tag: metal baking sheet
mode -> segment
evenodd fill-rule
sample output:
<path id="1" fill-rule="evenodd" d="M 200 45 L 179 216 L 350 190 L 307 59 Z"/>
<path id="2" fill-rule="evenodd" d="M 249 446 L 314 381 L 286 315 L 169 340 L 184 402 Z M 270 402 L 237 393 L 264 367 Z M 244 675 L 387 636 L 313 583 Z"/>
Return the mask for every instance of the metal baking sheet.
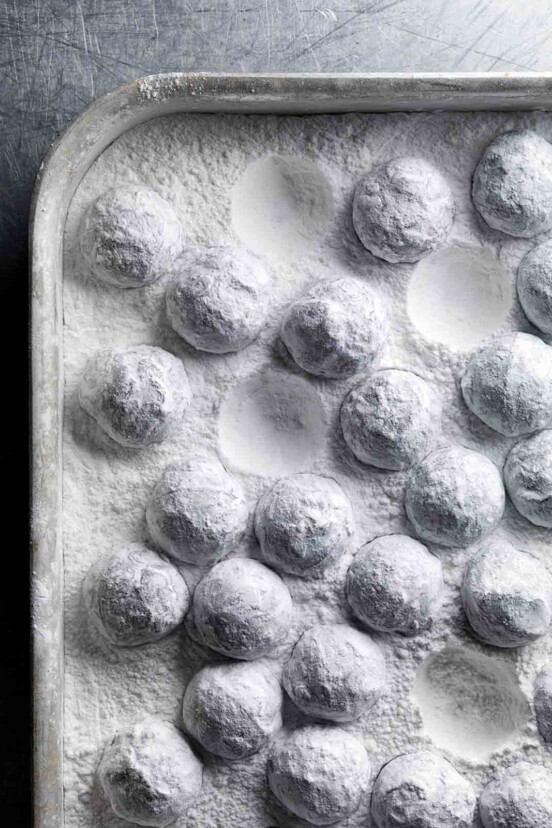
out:
<path id="1" fill-rule="evenodd" d="M 170 113 L 203 112 L 294 114 L 444 110 L 552 110 L 552 74 L 309 74 L 279 75 L 183 74 L 153 75 L 124 85 L 94 101 L 57 140 L 41 166 L 34 193 L 31 219 L 32 407 L 32 597 L 34 694 L 33 734 L 34 746 L 34 823 L 36 828 L 62 828 L 64 821 L 62 764 L 63 760 L 63 577 L 61 507 L 62 490 L 61 449 L 63 405 L 62 302 L 62 271 L 63 233 L 67 211 L 75 190 L 92 163 L 110 143 L 137 124 Z"/>

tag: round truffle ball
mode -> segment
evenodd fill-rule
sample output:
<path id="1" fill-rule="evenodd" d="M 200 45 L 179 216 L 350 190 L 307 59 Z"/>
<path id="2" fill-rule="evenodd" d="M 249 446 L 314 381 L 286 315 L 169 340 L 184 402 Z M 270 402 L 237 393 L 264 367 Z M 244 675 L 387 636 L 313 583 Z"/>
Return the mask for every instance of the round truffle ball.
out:
<path id="1" fill-rule="evenodd" d="M 427 454 L 435 441 L 439 431 L 442 406 L 439 397 L 427 382 L 410 371 L 390 369 L 376 372 L 362 381 L 348 393 L 341 408 L 341 426 L 346 443 L 360 462 L 389 470 L 400 470 L 408 468 Z"/>
<path id="2" fill-rule="evenodd" d="M 269 282 L 267 273 L 259 261 L 241 251 L 224 248 L 212 248 L 201 253 L 184 267 L 183 271 L 173 278 L 167 287 L 166 296 L 167 315 L 173 329 L 192 346 L 200 350 L 220 354 L 237 351 L 249 345 L 259 334 L 266 320 L 269 298 Z"/>
<path id="3" fill-rule="evenodd" d="M 467 406 L 484 423 L 502 434 L 509 437 L 527 434 L 546 427 L 552 418 L 552 348 L 536 337 L 525 333 L 510 333 L 497 338 L 479 348 L 470 359 L 461 382 L 463 396 Z"/>
<path id="4" fill-rule="evenodd" d="M 182 248 L 182 230 L 173 208 L 155 192 L 141 187 L 130 186 L 110 189 L 98 197 L 87 209 L 80 227 L 80 245 L 83 257 L 96 278 L 105 283 L 121 288 L 136 288 L 143 287 L 157 280 L 167 272 Z"/>
<path id="5" fill-rule="evenodd" d="M 280 738 L 273 745 L 270 751 L 267 764 L 268 781 L 271 791 L 286 809 L 300 818 L 316 825 L 330 825 L 353 814 L 358 808 L 361 800 L 367 793 L 370 771 L 370 762 L 364 746 L 355 738 L 338 727 L 312 725 L 295 730 L 291 735 Z"/>
<path id="6" fill-rule="evenodd" d="M 484 787 L 480 795 L 479 806 L 481 820 L 484 828 L 543 828 L 552 824 L 552 772 L 543 766 L 521 761 L 509 766 Z"/>
<path id="7" fill-rule="evenodd" d="M 505 540 L 492 539 L 476 552 L 467 565 L 461 589 L 462 602 L 469 622 L 474 631 L 483 641 L 494 646 L 509 648 L 522 646 L 540 637 L 548 630 L 552 617 L 552 579 L 539 559 L 530 553 L 518 550 Z"/>
<path id="8" fill-rule="evenodd" d="M 259 500 L 255 515 L 255 530 L 264 559 L 270 566 L 287 573 L 303 577 L 318 573 L 338 558 L 349 546 L 354 530 L 354 522 L 350 501 L 338 484 L 332 479 L 308 473 L 300 473 L 280 480 Z"/>
<path id="9" fill-rule="evenodd" d="M 300 637 L 290 658 L 284 668 L 283 683 L 288 695 L 300 710 L 310 716 L 336 722 L 349 722 L 355 720 L 374 705 L 380 696 L 385 682 L 385 661 L 380 649 L 368 635 L 344 624 L 325 624 L 312 627 Z"/>
<path id="10" fill-rule="evenodd" d="M 91 620 L 103 636 L 117 646 L 134 646 L 158 640 L 172 631 L 181 623 L 189 607 L 190 599 L 187 585 L 177 569 L 167 560 L 141 544 L 136 543 L 118 551 L 101 556 L 90 568 L 83 582 L 83 599 Z"/>
<path id="11" fill-rule="evenodd" d="M 533 700 L 537 723 L 540 734 L 543 740 L 548 743 L 552 743 L 552 667 L 548 666 L 541 670 L 537 676 L 534 683 L 534 696 Z"/>
<path id="12" fill-rule="evenodd" d="M 203 769 L 201 761 L 196 757 L 182 733 L 173 725 L 159 721 L 145 721 L 118 732 L 104 751 L 98 767 L 98 779 L 115 814 L 121 818 L 140 825 L 159 827 L 167 826 L 183 815 L 195 801 L 201 790 Z"/>
<path id="13" fill-rule="evenodd" d="M 387 315 L 381 299 L 368 285 L 354 278 L 345 277 L 318 283 L 289 307 L 284 316 L 280 333 L 284 344 L 298 366 L 310 374 L 327 378 L 340 379 L 349 377 L 369 367 L 379 356 L 387 339 L 388 329 Z"/>
<path id="14" fill-rule="evenodd" d="M 183 701 L 183 722 L 188 733 L 210 752 L 229 760 L 240 760 L 255 754 L 265 745 L 282 724 L 281 712 L 283 697 L 280 683 L 262 663 L 243 663 L 211 664 L 200 670 L 188 684 Z"/>
<path id="15" fill-rule="evenodd" d="M 443 586 L 442 568 L 439 559 L 430 553 L 424 545 L 406 535 L 389 535 L 377 538 L 364 546 L 357 552 L 348 572 L 346 585 L 348 602 L 355 616 L 364 624 L 372 629 L 387 633 L 400 633 L 408 637 L 431 628 Z"/>
<path id="16" fill-rule="evenodd" d="M 444 828 L 471 828 L 476 804 L 475 794 L 469 781 L 462 777 L 447 760 L 429 751 L 423 750 L 400 755 L 384 765 L 376 779 L 372 795 L 371 812 L 376 828 Z"/>
<path id="17" fill-rule="evenodd" d="M 199 642 L 222 654 L 236 659 L 251 660 L 268 654 L 286 640 L 292 619 L 292 600 L 287 587 L 278 575 L 257 561 L 245 558 L 232 558 L 219 563 L 206 573 L 196 588 L 193 599 L 191 632 Z"/>
<path id="18" fill-rule="evenodd" d="M 173 431 L 190 399 L 188 378 L 181 360 L 164 350 L 153 346 L 142 345 L 126 349 L 107 349 L 99 351 L 88 363 L 80 383 L 78 395 L 81 406 L 113 440 L 125 447 L 140 448 L 161 442 Z"/>
<path id="19" fill-rule="evenodd" d="M 504 478 L 506 489 L 517 511 L 533 524 L 547 528 L 552 528 L 552 430 L 546 430 L 517 443 L 511 450 L 504 466 Z"/>
<path id="20" fill-rule="evenodd" d="M 548 240 L 529 251 L 522 260 L 517 273 L 517 291 L 520 302 L 527 317 L 539 330 L 545 333 L 552 334 L 552 240 Z"/>
<path id="21" fill-rule="evenodd" d="M 146 517 L 151 537 L 160 548 L 177 561 L 200 565 L 208 565 L 227 555 L 239 542 L 245 533 L 249 512 L 243 489 L 240 483 L 229 475 L 218 460 L 206 456 L 176 461 L 168 465 L 164 470 L 151 495 L 146 508 Z"/>
<path id="22" fill-rule="evenodd" d="M 504 511 L 505 494 L 501 476 L 496 466 L 482 454 L 462 447 L 448 447 L 432 452 L 410 471 L 407 478 L 405 500 L 406 513 L 419 536 L 424 540 L 448 547 L 464 547 L 480 539 L 498 525 Z"/>
<path id="23" fill-rule="evenodd" d="M 376 256 L 389 262 L 415 262 L 434 250 L 446 240 L 452 228 L 455 210 L 452 194 L 446 181 L 439 171 L 426 161 L 420 158 L 402 157 L 377 166 L 361 178 L 355 190 L 353 202 L 353 226 L 363 246 Z"/>
<path id="24" fill-rule="evenodd" d="M 473 175 L 472 194 L 474 206 L 491 227 L 515 237 L 529 238 L 552 227 L 552 144 L 532 131 L 511 131 L 501 135 L 491 142 L 484 152 Z"/>

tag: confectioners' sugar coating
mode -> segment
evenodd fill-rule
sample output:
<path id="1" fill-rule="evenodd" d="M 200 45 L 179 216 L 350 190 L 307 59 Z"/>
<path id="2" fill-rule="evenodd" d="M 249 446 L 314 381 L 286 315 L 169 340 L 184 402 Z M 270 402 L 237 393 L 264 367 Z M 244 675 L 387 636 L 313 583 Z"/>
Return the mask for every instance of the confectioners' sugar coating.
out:
<path id="1" fill-rule="evenodd" d="M 394 159 L 373 169 L 361 178 L 355 190 L 353 205 L 353 224 L 360 241 L 372 254 L 389 262 L 415 262 L 435 249 L 447 238 L 452 228 L 455 210 L 452 193 L 442 174 L 423 158 L 404 157 Z"/>
<path id="2" fill-rule="evenodd" d="M 272 746 L 268 758 L 267 769 L 268 783 L 276 798 L 292 813 L 314 825 L 330 825 L 354 813 L 367 792 L 370 773 L 370 763 L 367 752 L 359 741 L 340 728 L 328 726 L 310 725 L 294 731 L 291 735 L 280 737 Z"/>
<path id="3" fill-rule="evenodd" d="M 117 551 L 103 555 L 91 566 L 83 583 L 83 600 L 93 623 L 104 636 L 112 643 L 119 646 L 134 646 L 159 640 L 177 627 L 182 621 L 189 607 L 190 597 L 186 583 L 176 568 L 168 561 L 142 544 L 136 543 Z"/>
<path id="4" fill-rule="evenodd" d="M 366 634 L 344 624 L 328 624 L 312 627 L 303 634 L 295 646 L 291 657 L 284 668 L 283 681 L 287 693 L 299 709 L 310 716 L 336 722 L 346 722 L 355 720 L 374 705 L 380 696 L 385 683 L 385 663 L 383 655 L 375 642 Z"/>
<path id="5" fill-rule="evenodd" d="M 514 445 L 507 458 L 504 468 L 504 480 L 507 492 L 519 513 L 532 523 L 538 526 L 552 528 L 552 430 L 545 430 Z"/>
<path id="6" fill-rule="evenodd" d="M 522 761 L 513 764 L 488 783 L 481 793 L 479 803 L 480 815 L 484 828 L 544 828 L 552 823 L 552 774 L 548 769 L 536 764 Z"/>
<path id="7" fill-rule="evenodd" d="M 117 816 L 139 825 L 163 828 L 184 815 L 201 791 L 203 770 L 201 761 L 196 757 L 182 733 L 174 725 L 154 720 L 136 724 L 115 734 L 111 742 L 107 744 L 98 767 L 98 779 L 110 804 Z"/>
<path id="8" fill-rule="evenodd" d="M 334 561 L 350 547 L 354 528 L 354 521 L 350 501 L 337 482 L 331 479 L 307 473 L 303 473 L 279 480 L 260 500 L 255 513 L 255 530 L 265 562 L 279 571 L 305 577 L 318 573 Z"/>
<path id="9" fill-rule="evenodd" d="M 516 285 L 519 299 L 525 313 L 531 322 L 541 331 L 548 334 L 552 334 L 552 241 L 547 241 L 536 246 L 525 255 L 518 269 Z"/>
<path id="10" fill-rule="evenodd" d="M 539 732 L 543 740 L 547 743 L 552 742 L 552 668 L 549 665 L 541 670 L 535 678 L 533 702 Z"/>
<path id="11" fill-rule="evenodd" d="M 231 552 L 237 545 L 245 533 L 249 512 L 243 489 L 239 481 L 232 478 L 215 457 L 195 456 L 175 461 L 165 468 L 148 501 L 146 515 L 149 531 L 154 542 L 171 557 L 178 561 L 203 566 L 211 564 Z"/>
<path id="12" fill-rule="evenodd" d="M 282 726 L 282 690 L 279 682 L 265 665 L 259 662 L 243 662 L 207 665 L 194 676 L 188 685 L 184 696 L 182 716 L 186 731 L 209 752 L 229 760 L 241 760 L 258 752 Z"/>
<path id="13" fill-rule="evenodd" d="M 382 632 L 397 632 L 408 636 L 415 635 L 431 626 L 439 609 L 439 597 L 443 587 L 442 567 L 438 558 L 431 554 L 423 544 L 406 535 L 390 535 L 377 538 L 364 546 L 357 552 L 348 571 L 346 588 L 348 601 L 355 616 L 367 627 Z"/>

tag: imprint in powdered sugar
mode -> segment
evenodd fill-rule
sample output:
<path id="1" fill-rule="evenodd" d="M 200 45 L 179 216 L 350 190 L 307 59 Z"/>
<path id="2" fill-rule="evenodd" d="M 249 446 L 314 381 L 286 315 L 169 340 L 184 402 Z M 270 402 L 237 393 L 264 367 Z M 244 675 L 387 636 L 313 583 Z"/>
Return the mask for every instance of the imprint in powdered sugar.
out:
<path id="1" fill-rule="evenodd" d="M 139 125 L 107 147 L 77 189 L 67 220 L 63 286 L 65 407 L 63 504 L 65 651 L 64 775 L 66 824 L 74 828 L 125 828 L 125 818 L 186 828 L 338 825 L 355 828 L 416 824 L 417 828 L 470 828 L 475 801 L 486 784 L 486 828 L 521 828 L 521 812 L 530 828 L 550 821 L 547 672 L 551 668 L 549 470 L 541 450 L 552 415 L 549 346 L 527 296 L 546 290 L 525 262 L 517 287 L 531 321 L 514 298 L 518 266 L 533 247 L 546 241 L 547 175 L 532 192 L 511 159 L 529 157 L 523 145 L 505 159 L 509 181 L 521 181 L 524 197 L 520 217 L 506 216 L 510 191 L 481 173 L 471 199 L 473 172 L 491 141 L 514 129 L 551 139 L 552 122 L 546 113 L 424 113 L 309 117 L 174 115 Z M 409 159 L 401 186 L 416 203 L 416 228 L 392 224 L 406 214 L 398 185 L 385 209 L 353 218 L 353 196 L 365 174 L 389 175 L 389 161 Z M 127 555 L 108 622 L 120 633 L 110 640 L 96 602 L 82 600 L 82 582 L 95 560 L 135 548 L 147 557 Z M 507 560 L 465 583 L 463 609 L 460 591 L 465 572 L 498 537 L 539 570 L 530 583 Z M 147 193 L 130 206 L 143 212 L 136 239 L 125 216 L 108 205 L 95 235 L 81 229 L 87 208 L 108 191 L 115 200 L 128 191 Z M 186 581 L 192 607 L 174 632 L 165 636 L 186 606 L 186 592 L 177 588 L 161 615 L 150 611 L 150 599 L 163 579 L 176 586 Z M 165 230 L 143 217 L 162 198 Z M 548 146 L 531 138 L 537 165 L 549 154 Z M 119 610 L 131 602 L 130 624 L 121 632 Z M 427 193 L 416 185 L 423 169 L 431 170 Z M 389 413 L 381 423 L 373 398 Z M 159 764 L 157 750 L 172 761 Z"/>

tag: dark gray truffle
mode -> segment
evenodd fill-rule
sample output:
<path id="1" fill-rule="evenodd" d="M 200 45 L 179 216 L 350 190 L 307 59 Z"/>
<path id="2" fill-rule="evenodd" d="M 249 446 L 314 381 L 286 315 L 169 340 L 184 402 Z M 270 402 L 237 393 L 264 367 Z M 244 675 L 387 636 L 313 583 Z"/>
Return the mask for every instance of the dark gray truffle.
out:
<path id="1" fill-rule="evenodd" d="M 522 260 L 517 273 L 517 291 L 520 302 L 527 317 L 538 329 L 545 333 L 552 334 L 552 240 L 548 240 L 529 251 Z"/>
<path id="2" fill-rule="evenodd" d="M 449 547 L 463 547 L 480 539 L 497 526 L 503 513 L 505 502 L 505 493 L 500 473 L 494 464 L 482 454 L 462 447 L 448 447 L 432 452 L 409 472 L 406 485 L 405 506 L 407 514 L 418 534 L 424 540 Z"/>
<path id="3" fill-rule="evenodd" d="M 127 186 L 110 189 L 98 197 L 87 209 L 80 227 L 80 245 L 83 256 L 95 277 L 102 282 L 122 288 L 138 288 L 148 285 L 167 273 L 182 248 L 182 230 L 173 208 L 155 192 L 139 186 Z"/>
<path id="4" fill-rule="evenodd" d="M 338 558 L 349 547 L 354 530 L 354 523 L 350 501 L 338 484 L 332 479 L 308 473 L 300 473 L 280 480 L 259 500 L 255 516 L 255 531 L 260 544 L 263 557 L 270 566 L 290 574 L 307 577 L 322 570 Z"/>
<path id="5" fill-rule="evenodd" d="M 535 525 L 552 529 L 552 430 L 545 430 L 518 443 L 511 450 L 504 466 L 504 480 L 507 491 L 518 512 Z"/>
<path id="6" fill-rule="evenodd" d="M 443 587 L 442 567 L 440 561 L 419 542 L 406 535 L 390 535 L 377 538 L 363 546 L 356 554 L 347 574 L 347 598 L 354 615 L 364 624 L 372 629 L 383 632 L 396 632 L 410 637 L 429 628 L 440 605 L 439 597 Z"/>
<path id="7" fill-rule="evenodd" d="M 501 336 L 480 347 L 471 357 L 461 381 L 462 393 L 467 406 L 487 425 L 506 436 L 518 436 L 545 428 L 552 418 L 552 348 L 536 337 L 526 333 L 510 333 Z"/>
<path id="8" fill-rule="evenodd" d="M 377 828 L 471 828 L 476 806 L 476 797 L 470 782 L 462 777 L 447 760 L 429 751 L 422 750 L 397 756 L 383 766 L 374 784 L 371 807 L 372 817 Z"/>
<path id="9" fill-rule="evenodd" d="M 543 740 L 548 743 L 552 743 L 552 667 L 549 666 L 542 669 L 537 676 L 534 683 L 534 695 L 533 699 L 536 718 L 537 723 L 540 734 Z"/>
<path id="10" fill-rule="evenodd" d="M 493 228 L 516 237 L 530 238 L 552 227 L 552 145 L 533 131 L 513 131 L 502 134 L 492 141 L 483 153 L 473 176 L 472 195 L 474 205 L 486 222 Z"/>
<path id="11" fill-rule="evenodd" d="M 166 293 L 166 304 L 169 321 L 176 332 L 191 345 L 199 350 L 221 354 L 240 350 L 252 342 L 260 332 L 266 320 L 269 298 L 269 282 L 267 273 L 259 261 L 239 249 L 223 248 L 211 248 L 198 254 L 193 260 L 184 263 L 181 272 L 170 281 Z"/>
<path id="12" fill-rule="evenodd" d="M 223 557 L 235 548 L 245 533 L 249 512 L 243 489 L 240 483 L 229 475 L 217 459 L 203 456 L 175 461 L 165 468 L 151 495 L 146 508 L 147 522 L 152 539 L 171 557 L 179 561 L 197 565 L 208 565 Z"/>
<path id="13" fill-rule="evenodd" d="M 283 342 L 297 365 L 310 374 L 333 379 L 347 378 L 369 367 L 380 354 L 387 338 L 388 330 L 387 315 L 380 297 L 365 283 L 350 276 L 318 283 L 289 307 L 284 316 L 280 331 Z"/>
<path id="14" fill-rule="evenodd" d="M 347 445 L 360 462 L 391 470 L 406 469 L 426 455 L 433 445 L 440 429 L 441 405 L 439 397 L 427 382 L 410 371 L 390 369 L 376 372 L 353 388 L 344 400 L 340 415 L 342 431 Z"/>
<path id="15" fill-rule="evenodd" d="M 182 713 L 184 725 L 188 733 L 210 752 L 229 760 L 241 760 L 258 752 L 281 727 L 283 693 L 279 682 L 261 662 L 206 665 L 194 676 L 188 685 L 184 696 Z"/>
<path id="16" fill-rule="evenodd" d="M 135 543 L 118 551 L 101 556 L 92 566 L 83 581 L 83 599 L 91 619 L 99 631 L 112 643 L 119 646 L 134 646 L 158 640 L 172 631 L 182 622 L 190 603 L 189 591 L 185 582 L 177 569 L 167 560 L 141 544 Z"/>
<path id="17" fill-rule="evenodd" d="M 518 550 L 505 540 L 492 539 L 476 552 L 467 565 L 461 589 L 462 602 L 470 625 L 481 639 L 494 646 L 510 648 L 525 645 L 546 633 L 552 619 L 552 580 L 540 560 L 530 553 Z"/>
<path id="18" fill-rule="evenodd" d="M 362 244 L 374 255 L 390 262 L 415 262 L 434 250 L 447 238 L 452 228 L 455 210 L 451 191 L 442 174 L 424 159 L 404 157 L 395 159 L 374 168 L 359 181 L 355 191 L 353 203 L 353 225 Z"/>
<path id="19" fill-rule="evenodd" d="M 310 725 L 296 730 L 288 736 L 283 736 L 272 744 L 267 763 L 268 784 L 273 793 L 288 811 L 314 825 L 330 825 L 353 814 L 367 792 L 370 773 L 370 762 L 364 746 L 354 737 L 338 727 Z"/>
<path id="20" fill-rule="evenodd" d="M 183 816 L 199 795 L 202 785 L 203 765 L 191 749 L 182 733 L 171 724 L 152 720 L 133 725 L 127 729 L 119 731 L 105 749 L 98 767 L 98 780 L 116 815 L 130 822 L 145 826 L 163 828 Z"/>
<path id="21" fill-rule="evenodd" d="M 484 828 L 548 828 L 552 823 L 552 773 L 546 768 L 540 765 L 519 761 L 501 772 L 482 789 L 479 802 L 480 815 Z"/>
<path id="22" fill-rule="evenodd" d="M 153 346 L 142 345 L 124 349 L 107 349 L 100 351 L 88 362 L 78 390 L 79 402 L 83 408 L 113 440 L 126 447 L 141 448 L 163 441 L 177 425 L 191 397 L 187 375 L 181 360 L 164 350 Z"/>
<path id="23" fill-rule="evenodd" d="M 193 599 L 191 632 L 199 642 L 224 655 L 243 660 L 252 660 L 268 654 L 286 640 L 292 621 L 292 600 L 287 587 L 276 573 L 254 560 L 245 558 L 231 558 L 215 565 L 202 579 L 196 588 Z"/>
<path id="24" fill-rule="evenodd" d="M 299 709 L 310 716 L 336 722 L 347 722 L 355 720 L 374 705 L 380 696 L 385 682 L 385 662 L 380 649 L 369 636 L 345 624 L 324 624 L 312 627 L 301 636 L 284 668 L 283 683 L 287 693 Z"/>

